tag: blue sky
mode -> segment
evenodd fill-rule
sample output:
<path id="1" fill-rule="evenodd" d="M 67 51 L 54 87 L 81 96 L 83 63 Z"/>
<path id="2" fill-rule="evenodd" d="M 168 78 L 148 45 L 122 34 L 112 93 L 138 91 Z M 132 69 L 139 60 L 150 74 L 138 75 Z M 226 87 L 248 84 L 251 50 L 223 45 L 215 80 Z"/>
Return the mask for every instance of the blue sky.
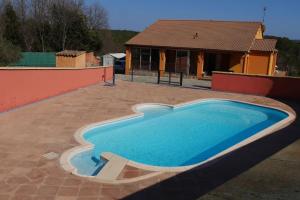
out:
<path id="1" fill-rule="evenodd" d="M 108 10 L 110 25 L 112 29 L 125 29 L 141 31 L 158 19 L 204 19 L 227 20 L 236 20 L 261 21 L 263 14 L 263 7 L 267 6 L 267 13 L 265 21 L 267 28 L 267 34 L 270 34 L 280 36 L 285 36 L 294 39 L 300 39 L 300 0 L 99 0 L 102 5 Z M 97 0 L 89 0 L 93 2 Z"/>

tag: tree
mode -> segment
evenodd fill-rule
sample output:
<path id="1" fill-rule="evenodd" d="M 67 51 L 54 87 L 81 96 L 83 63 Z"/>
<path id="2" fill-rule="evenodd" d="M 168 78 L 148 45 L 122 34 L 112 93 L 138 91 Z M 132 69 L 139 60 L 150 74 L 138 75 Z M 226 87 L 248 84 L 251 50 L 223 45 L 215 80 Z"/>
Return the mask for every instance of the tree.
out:
<path id="1" fill-rule="evenodd" d="M 46 44 L 49 33 L 50 28 L 49 21 L 49 0 L 31 0 L 31 16 L 33 24 L 30 24 L 34 27 L 32 27 L 36 32 L 37 33 L 32 36 L 35 36 L 35 48 L 36 50 L 45 52 L 47 48 L 47 44 Z"/>
<path id="2" fill-rule="evenodd" d="M 289 75 L 294 75 L 299 76 L 300 74 L 300 45 L 299 45 L 295 42 L 287 38 L 278 38 L 277 48 L 279 51 L 279 58 L 278 63 L 279 67 L 287 69 L 289 71 Z"/>
<path id="3" fill-rule="evenodd" d="M 108 29 L 108 19 L 106 10 L 98 3 L 100 2 L 95 2 L 86 9 L 86 14 L 88 22 L 88 25 L 90 29 L 95 30 Z"/>
<path id="4" fill-rule="evenodd" d="M 20 48 L 19 48 L 15 46 L 9 41 L 5 40 L 0 36 L 0 66 L 5 66 L 14 62 L 15 62 L 20 59 L 21 55 L 20 52 Z"/>
<path id="5" fill-rule="evenodd" d="M 13 7 L 10 2 L 5 5 L 4 10 L 2 16 L 4 30 L 3 31 L 3 38 L 11 42 L 13 45 L 22 47 L 23 45 L 23 39 L 20 30 L 20 23 L 18 18 L 15 12 Z"/>
<path id="6" fill-rule="evenodd" d="M 98 32 L 100 31 L 94 30 L 90 30 L 89 33 L 89 44 L 86 50 L 95 52 L 95 53 L 99 55 L 100 54 L 102 49 L 103 49 L 103 39 L 105 38 L 102 38 L 100 33 Z"/>
<path id="7" fill-rule="evenodd" d="M 63 0 L 65 1 L 58 1 L 52 4 L 50 10 L 50 22 L 52 30 L 51 29 L 52 34 L 52 38 L 53 48 L 57 51 L 68 49 L 72 49 L 76 50 L 80 49 L 84 49 L 88 40 L 88 29 L 85 16 L 83 15 L 82 10 L 78 8 L 78 4 L 71 1 Z"/>
<path id="8" fill-rule="evenodd" d="M 2 34 L 5 39 L 17 46 L 21 47 L 23 51 L 59 51 L 67 49 L 93 51 L 100 52 L 103 47 L 104 39 L 98 30 L 106 29 L 107 31 L 108 25 L 107 14 L 104 8 L 99 3 L 89 4 L 87 5 L 85 0 L 0 0 L 0 36 Z"/>

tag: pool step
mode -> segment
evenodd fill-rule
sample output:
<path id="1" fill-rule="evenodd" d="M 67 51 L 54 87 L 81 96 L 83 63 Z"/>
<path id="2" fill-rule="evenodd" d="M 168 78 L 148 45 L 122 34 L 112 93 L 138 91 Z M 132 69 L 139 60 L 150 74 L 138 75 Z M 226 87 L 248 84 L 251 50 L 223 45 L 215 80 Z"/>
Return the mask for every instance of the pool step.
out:
<path id="1" fill-rule="evenodd" d="M 102 157 L 108 161 L 98 174 L 97 177 L 103 180 L 116 180 L 126 165 L 128 161 L 128 160 L 125 159 L 114 154 L 108 153 L 104 153 L 100 156 Z"/>

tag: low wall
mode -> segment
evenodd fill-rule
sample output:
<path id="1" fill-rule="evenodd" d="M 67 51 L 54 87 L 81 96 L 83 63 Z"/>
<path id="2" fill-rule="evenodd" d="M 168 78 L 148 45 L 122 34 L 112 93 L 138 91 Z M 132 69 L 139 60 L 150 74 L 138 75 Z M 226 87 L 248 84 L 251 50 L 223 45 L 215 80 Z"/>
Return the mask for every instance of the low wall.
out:
<path id="1" fill-rule="evenodd" d="M 79 88 L 98 83 L 103 82 L 105 77 L 107 81 L 112 79 L 112 67 L 108 67 L 106 68 L 98 68 L 76 69 L 61 69 L 53 68 L 55 69 L 33 68 L 0 68 L 0 112 L 7 111 L 14 108 L 31 103 L 47 98 L 68 92 Z"/>
<path id="2" fill-rule="evenodd" d="M 250 94 L 271 97 L 275 98 L 295 100 L 300 100 L 300 78 L 290 77 L 275 77 L 271 76 L 251 75 L 238 74 L 230 73 L 218 72 L 214 72 L 212 80 L 212 89 L 218 91 L 234 92 L 237 93 Z"/>

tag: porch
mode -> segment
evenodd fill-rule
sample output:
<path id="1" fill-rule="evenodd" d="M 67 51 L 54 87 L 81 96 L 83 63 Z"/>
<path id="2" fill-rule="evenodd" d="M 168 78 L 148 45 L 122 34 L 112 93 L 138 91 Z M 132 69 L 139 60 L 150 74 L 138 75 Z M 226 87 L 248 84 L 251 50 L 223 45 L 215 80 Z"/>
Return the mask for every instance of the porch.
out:
<path id="1" fill-rule="evenodd" d="M 243 73 L 243 67 L 245 58 L 244 53 L 238 52 L 215 51 L 207 50 L 184 49 L 149 47 L 127 47 L 126 52 L 126 74 L 145 75 L 158 74 L 160 71 L 160 76 L 164 76 L 166 73 L 175 75 L 182 73 L 185 77 L 201 79 L 211 76 L 213 71 L 235 72 L 239 73 Z"/>

